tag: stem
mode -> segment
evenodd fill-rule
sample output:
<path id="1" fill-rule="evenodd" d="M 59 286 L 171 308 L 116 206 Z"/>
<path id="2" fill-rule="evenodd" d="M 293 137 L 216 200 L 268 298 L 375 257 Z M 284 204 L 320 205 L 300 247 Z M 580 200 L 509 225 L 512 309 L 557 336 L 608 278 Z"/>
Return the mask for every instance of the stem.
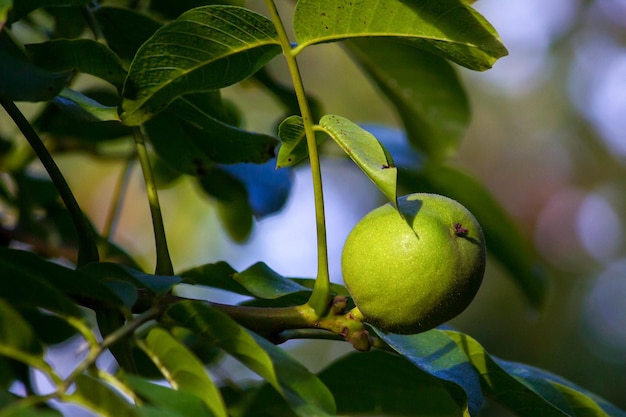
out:
<path id="1" fill-rule="evenodd" d="M 173 268 L 169 253 L 161 210 L 159 202 L 156 184 L 150 162 L 143 134 L 139 128 L 133 128 L 133 134 L 138 156 L 141 166 L 146 188 L 152 219 L 155 240 L 156 252 L 156 263 L 155 274 L 160 275 L 174 275 Z"/>
<path id="2" fill-rule="evenodd" d="M 79 267 L 88 263 L 99 261 L 98 249 L 93 231 L 89 223 L 80 208 L 70 188 L 57 165 L 40 138 L 23 114 L 12 101 L 0 96 L 0 102 L 26 139 L 46 170 L 57 190 L 69 213 L 77 233 L 78 243 L 78 249 L 77 266 Z"/>
<path id="3" fill-rule="evenodd" d="M 318 271 L 312 294 L 307 304 L 313 309 L 318 317 L 322 317 L 327 310 L 330 298 L 330 281 L 328 263 L 328 255 L 321 170 L 311 111 L 306 96 L 302 79 L 296 58 L 282 22 L 273 0 L 265 0 L 278 34 L 284 56 L 292 79 L 302 118 L 306 137 L 310 161 L 314 193 L 318 258 Z"/>

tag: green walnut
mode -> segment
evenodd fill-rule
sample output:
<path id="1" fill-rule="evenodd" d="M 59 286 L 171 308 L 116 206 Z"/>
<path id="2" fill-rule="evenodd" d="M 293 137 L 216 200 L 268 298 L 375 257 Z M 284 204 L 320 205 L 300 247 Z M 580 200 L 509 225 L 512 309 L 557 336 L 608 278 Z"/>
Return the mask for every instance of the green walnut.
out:
<path id="1" fill-rule="evenodd" d="M 367 322 L 384 331 L 402 334 L 411 334 L 426 331 L 448 321 L 462 312 L 475 297 L 483 278 L 486 261 L 485 242 L 481 227 L 473 215 L 462 204 L 444 196 L 433 194 L 415 193 L 398 198 L 398 210 L 388 203 L 367 214 L 350 233 L 343 248 L 342 265 L 343 279 L 355 303 Z"/>

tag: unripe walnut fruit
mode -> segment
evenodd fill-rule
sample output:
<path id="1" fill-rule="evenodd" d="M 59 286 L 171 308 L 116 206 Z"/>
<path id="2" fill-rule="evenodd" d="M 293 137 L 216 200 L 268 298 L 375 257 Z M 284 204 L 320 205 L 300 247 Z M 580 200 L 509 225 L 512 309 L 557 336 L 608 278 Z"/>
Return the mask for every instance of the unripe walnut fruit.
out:
<path id="1" fill-rule="evenodd" d="M 462 312 L 475 297 L 484 275 L 486 259 L 485 240 L 480 226 L 474 216 L 463 206 L 454 200 L 440 195 L 417 193 L 398 198 L 398 211 L 390 203 L 380 207 L 367 214 L 350 233 L 343 248 L 342 259 L 343 279 L 355 303 L 367 322 L 384 331 L 403 334 L 411 334 L 426 331 L 448 321 Z"/>

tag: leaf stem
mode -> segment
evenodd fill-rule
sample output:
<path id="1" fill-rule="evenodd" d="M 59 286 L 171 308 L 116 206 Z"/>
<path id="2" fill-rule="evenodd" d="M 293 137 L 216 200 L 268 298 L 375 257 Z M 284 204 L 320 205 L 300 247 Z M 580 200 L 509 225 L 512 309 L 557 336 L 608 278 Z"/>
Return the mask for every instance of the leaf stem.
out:
<path id="1" fill-rule="evenodd" d="M 313 291 L 307 304 L 313 309 L 318 317 L 322 317 L 329 307 L 330 293 L 330 281 L 328 263 L 328 254 L 321 170 L 314 128 L 314 124 L 297 61 L 282 21 L 273 0 L 264 0 L 270 13 L 278 34 L 283 52 L 293 83 L 300 110 L 306 137 L 311 169 L 314 193 L 317 239 L 318 271 Z"/>
<path id="2" fill-rule="evenodd" d="M 97 262 L 99 258 L 98 250 L 96 240 L 92 229 L 84 214 L 81 210 L 76 199 L 59 168 L 39 136 L 26 118 L 12 101 L 0 96 L 0 102 L 2 106 L 7 112 L 26 139 L 46 170 L 59 194 L 69 213 L 76 231 L 78 240 L 78 248 L 77 267 L 93 262 Z"/>
<path id="3" fill-rule="evenodd" d="M 135 142 L 139 161 L 141 166 L 147 193 L 152 219 L 156 250 L 156 260 L 155 275 L 174 275 L 173 267 L 169 253 L 163 220 L 162 213 L 160 206 L 156 184 L 145 142 L 144 134 L 138 126 L 133 129 L 133 135 Z"/>

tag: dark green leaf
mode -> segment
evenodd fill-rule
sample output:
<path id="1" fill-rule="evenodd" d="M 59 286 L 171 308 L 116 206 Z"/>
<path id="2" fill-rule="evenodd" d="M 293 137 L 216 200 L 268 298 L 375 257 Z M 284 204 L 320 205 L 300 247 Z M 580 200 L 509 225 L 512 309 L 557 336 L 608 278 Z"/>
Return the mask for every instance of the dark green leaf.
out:
<path id="1" fill-rule="evenodd" d="M 210 417 L 214 415 L 201 399 L 197 396 L 185 390 L 174 390 L 170 388 L 148 382 L 135 376 L 127 375 L 124 380 L 130 385 L 134 392 L 140 396 L 142 400 L 156 407 L 160 410 L 171 410 L 177 413 L 181 416 L 206 417 Z"/>
<path id="2" fill-rule="evenodd" d="M 374 183 L 392 203 L 395 207 L 397 204 L 397 170 L 390 155 L 385 148 L 373 135 L 347 119 L 333 115 L 325 115 L 320 121 L 320 127 L 339 144 L 344 151 Z"/>
<path id="3" fill-rule="evenodd" d="M 248 198 L 248 194 L 246 188 L 242 182 L 230 174 L 218 167 L 214 166 L 206 171 L 200 179 L 200 184 L 205 192 L 216 199 L 217 213 L 225 229 L 233 240 L 237 242 L 242 242 L 247 239 L 252 229 L 253 223 L 253 213 Z"/>
<path id="4" fill-rule="evenodd" d="M 139 415 L 136 408 L 128 402 L 118 393 L 101 381 L 86 375 L 80 375 L 76 380 L 76 390 L 67 398 L 72 402 L 81 405 L 104 417 L 138 417 Z"/>
<path id="5" fill-rule="evenodd" d="M 444 59 L 427 52 L 421 51 L 406 44 L 380 39 L 356 39 L 348 43 L 349 49 L 364 70 L 390 101 L 397 111 L 402 120 L 409 139 L 419 150 L 434 158 L 442 158 L 449 155 L 456 150 L 459 140 L 465 131 L 470 121 L 470 112 L 468 99 L 456 73 L 450 64 Z"/>
<path id="6" fill-rule="evenodd" d="M 389 0 L 384 1 L 374 0 L 355 1 L 343 0 L 298 1 L 294 17 L 295 34 L 298 44 L 295 53 L 312 44 L 362 37 L 385 37 L 400 38 L 418 47 L 427 49 L 470 69 L 483 70 L 490 68 L 497 59 L 507 54 L 495 30 L 484 18 L 462 0 L 423 0 L 419 1 Z"/>
<path id="7" fill-rule="evenodd" d="M 61 6 L 75 6 L 84 5 L 90 2 L 92 0 L 19 0 L 14 2 L 13 8 L 10 12 L 8 22 L 12 23 L 22 18 L 31 12 L 42 7 Z"/>
<path id="8" fill-rule="evenodd" d="M 6 34 L 0 32 L 0 66 L 0 94 L 6 99 L 17 101 L 28 101 L 32 102 L 45 101 L 50 99 L 57 95 L 68 82 L 72 73 L 71 71 L 64 71 L 56 72 L 43 69 L 36 66 L 30 62 L 24 57 L 17 56 L 12 49 L 14 47 Z"/>
<path id="9" fill-rule="evenodd" d="M 462 333 L 448 331 L 447 334 L 467 356 L 476 370 L 480 375 L 482 388 L 487 395 L 516 414 L 521 417 L 553 417 L 566 416 L 570 415 L 567 410 L 560 409 L 557 404 L 550 402 L 549 398 L 545 398 L 507 372 L 472 338 Z M 550 392 L 548 397 L 554 398 L 554 392 Z M 564 404 L 560 397 L 558 403 Z"/>
<path id="10" fill-rule="evenodd" d="M 257 263 L 242 272 L 238 272 L 225 262 L 220 262 L 215 264 L 208 264 L 185 271 L 181 273 L 185 283 L 197 284 L 225 290 L 239 294 L 266 299 L 275 299 L 286 295 L 304 291 L 309 292 L 309 289 L 293 281 L 278 274 L 262 262 Z"/>
<path id="11" fill-rule="evenodd" d="M 32 405 L 28 406 L 26 405 L 24 406 L 8 409 L 9 408 L 0 410 L 1 417 L 64 417 L 61 413 L 55 410 L 49 409 L 41 409 L 39 405 Z"/>
<path id="12" fill-rule="evenodd" d="M 160 294 L 165 293 L 172 289 L 175 285 L 181 282 L 182 278 L 175 276 L 165 276 L 149 274 L 128 266 L 120 264 L 105 262 L 88 264 L 80 269 L 80 271 L 96 279 L 106 281 L 123 281 L 131 283 L 134 286 L 148 289 L 156 294 Z"/>
<path id="13" fill-rule="evenodd" d="M 42 68 L 53 71 L 75 70 L 79 72 L 89 74 L 107 81 L 116 86 L 121 88 L 126 77 L 126 72 L 123 68 L 119 57 L 103 43 L 89 39 L 56 39 L 50 41 L 34 44 L 25 45 L 26 50 L 35 64 Z"/>
<path id="14" fill-rule="evenodd" d="M 178 0 L 174 2 L 170 0 L 152 0 L 150 3 L 150 9 L 155 12 L 166 16 L 172 19 L 177 17 L 184 12 L 190 9 L 197 7 L 204 6 L 208 4 L 226 4 L 243 6 L 244 0 Z"/>
<path id="15" fill-rule="evenodd" d="M 378 415 L 431 416 L 442 416 L 457 417 L 463 414 L 463 410 L 449 392 L 444 382 L 419 369 L 402 357 L 381 351 L 373 351 L 366 353 L 352 353 L 342 357 L 331 364 L 319 374 L 320 379 L 326 384 L 333 394 L 337 403 L 337 411 L 344 415 L 366 415 L 375 410 Z"/>
<path id="16" fill-rule="evenodd" d="M 435 329 L 426 332 L 413 335 L 400 335 L 383 332 L 375 329 L 379 336 L 395 350 L 423 371 L 440 379 L 455 384 L 464 390 L 464 398 L 457 399 L 457 403 L 463 404 L 463 408 L 468 410 L 471 416 L 476 414 L 483 404 L 483 395 L 478 373 L 464 351 L 457 346 L 456 341 L 442 331 Z"/>
<path id="17" fill-rule="evenodd" d="M 205 303 L 193 301 L 185 301 L 172 306 L 165 312 L 168 318 L 212 341 L 219 347 L 261 376 L 276 389 L 298 415 L 303 416 L 317 415 L 322 416 L 335 413 L 335 406 L 332 396 L 326 387 L 302 365 L 289 356 L 281 349 L 241 327 L 225 314 L 210 307 Z"/>
<path id="18" fill-rule="evenodd" d="M 280 52 L 276 31 L 270 20 L 247 9 L 230 6 L 208 6 L 190 10 L 171 23 L 161 28 L 141 47 L 131 65 L 123 91 L 122 118 L 127 125 L 141 124 L 166 107 L 176 98 L 187 93 L 215 90 L 231 85 L 248 77 Z"/>
<path id="19" fill-rule="evenodd" d="M 124 62 L 131 62 L 140 46 L 161 27 L 161 24 L 148 16 L 130 9 L 106 6 L 100 6 L 95 11 L 95 17 L 102 30 L 108 45 Z"/>
<path id="20" fill-rule="evenodd" d="M 35 308 L 23 308 L 19 310 L 22 316 L 30 325 L 38 340 L 42 343 L 48 345 L 54 345 L 66 341 L 77 333 L 77 330 L 66 321 L 55 315 L 43 312 Z"/>
<path id="21" fill-rule="evenodd" d="M 484 232 L 488 251 L 507 269 L 533 307 L 540 308 L 544 303 L 547 291 L 547 282 L 543 270 L 540 266 L 536 257 L 531 251 L 529 244 L 519 231 L 518 227 L 497 202 L 491 194 L 475 179 L 455 168 L 438 165 L 433 165 L 416 172 L 400 171 L 400 183 L 411 191 L 432 192 L 445 195 L 458 201 L 469 209 L 475 216 L 481 225 Z"/>
<path id="22" fill-rule="evenodd" d="M 210 414 L 220 417 L 226 417 L 227 413 L 225 406 L 218 389 L 204 369 L 202 363 L 181 343 L 171 336 L 169 332 L 156 326 L 151 330 L 146 339 L 146 345 L 149 350 L 149 355 L 155 359 L 155 364 L 163 371 L 166 378 L 175 389 L 190 393 L 200 398 L 212 413 Z"/>
<path id="23" fill-rule="evenodd" d="M 500 367 L 537 392 L 546 400 L 571 414 L 578 416 L 600 416 L 607 415 L 613 417 L 626 417 L 626 411 L 620 409 L 605 400 L 573 383 L 561 377 L 541 369 L 528 365 L 492 358 Z"/>
<path id="24" fill-rule="evenodd" d="M 229 164 L 243 162 L 262 163 L 267 161 L 275 155 L 274 149 L 278 144 L 277 139 L 268 135 L 246 131 L 224 123 L 217 119 L 206 104 L 205 94 L 192 94 L 177 99 L 172 104 L 171 108 L 183 122 L 181 126 L 193 144 L 211 160 L 218 163 Z"/>

